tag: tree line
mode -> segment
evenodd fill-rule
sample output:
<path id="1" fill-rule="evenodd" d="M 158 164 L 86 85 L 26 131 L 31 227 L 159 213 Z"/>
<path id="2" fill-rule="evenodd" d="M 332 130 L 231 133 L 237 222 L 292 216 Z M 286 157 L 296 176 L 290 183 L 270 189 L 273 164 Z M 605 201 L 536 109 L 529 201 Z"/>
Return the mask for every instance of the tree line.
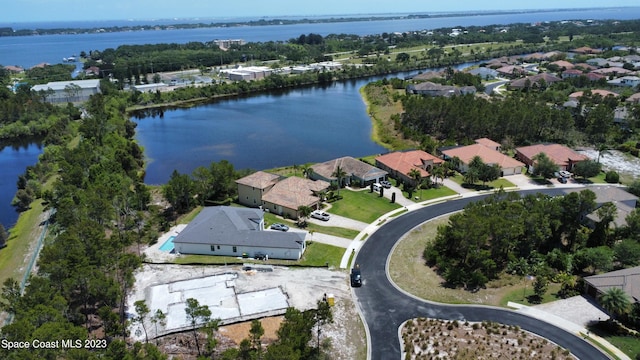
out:
<path id="1" fill-rule="evenodd" d="M 468 204 L 463 212 L 452 215 L 448 224 L 439 227 L 436 238 L 425 248 L 423 255 L 427 264 L 436 268 L 449 286 L 474 289 L 486 286 L 488 282 L 507 274 L 535 276 L 542 287 L 552 281 L 561 283 L 560 295 L 565 297 L 579 294 L 582 290 L 577 281 L 579 276 L 640 265 L 640 209 L 635 209 L 626 218 L 626 225 L 621 227 L 610 226 L 616 217 L 616 206 L 612 203 L 605 203 L 598 207 L 595 201 L 596 196 L 590 189 L 557 197 L 539 194 L 522 197 L 515 193 L 498 192 L 485 200 Z M 640 322 L 640 307 L 634 315 L 633 322 Z M 586 216 L 594 212 L 599 220 L 593 221 Z"/>

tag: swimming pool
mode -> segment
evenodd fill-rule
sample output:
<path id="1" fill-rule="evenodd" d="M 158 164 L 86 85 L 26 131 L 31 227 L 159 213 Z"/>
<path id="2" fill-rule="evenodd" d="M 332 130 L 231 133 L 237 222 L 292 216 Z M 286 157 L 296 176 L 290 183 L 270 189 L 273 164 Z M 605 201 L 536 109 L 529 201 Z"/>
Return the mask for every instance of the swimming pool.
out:
<path id="1" fill-rule="evenodd" d="M 175 238 L 175 236 L 171 236 L 161 245 L 159 249 L 162 251 L 166 252 L 170 252 L 174 249 L 174 245 L 173 241 Z"/>

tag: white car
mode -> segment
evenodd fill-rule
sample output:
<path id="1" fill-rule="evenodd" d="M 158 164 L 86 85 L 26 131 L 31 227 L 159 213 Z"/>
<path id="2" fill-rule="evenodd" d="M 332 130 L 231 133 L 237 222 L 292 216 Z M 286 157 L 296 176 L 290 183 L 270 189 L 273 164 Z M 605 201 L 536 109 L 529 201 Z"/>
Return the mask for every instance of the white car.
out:
<path id="1" fill-rule="evenodd" d="M 378 183 L 374 183 L 373 186 L 373 191 L 379 192 L 382 187 L 382 184 Z"/>
<path id="2" fill-rule="evenodd" d="M 318 210 L 311 212 L 311 217 L 317 219 L 325 221 L 327 221 L 330 219 L 330 215 L 322 211 Z"/>
<path id="3" fill-rule="evenodd" d="M 560 170 L 562 171 L 559 171 L 560 176 L 564 178 L 570 178 L 572 174 L 570 172 L 565 170 Z"/>

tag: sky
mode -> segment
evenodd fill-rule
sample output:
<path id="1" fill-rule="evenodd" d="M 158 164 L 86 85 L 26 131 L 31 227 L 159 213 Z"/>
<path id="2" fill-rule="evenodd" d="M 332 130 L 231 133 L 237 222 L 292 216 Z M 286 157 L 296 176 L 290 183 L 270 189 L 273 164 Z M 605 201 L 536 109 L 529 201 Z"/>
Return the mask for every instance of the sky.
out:
<path id="1" fill-rule="evenodd" d="M 210 19 L 215 18 L 244 17 L 313 16 L 320 15 L 353 14 L 410 13 L 539 9 L 640 6 L 638 0 L 539 0 L 535 1 L 473 0 L 315 0 L 308 1 L 294 0 L 243 0 L 239 2 L 224 0 L 3 0 L 0 15 L 0 23 L 13 23 L 50 21 L 137 20 L 188 18 Z"/>

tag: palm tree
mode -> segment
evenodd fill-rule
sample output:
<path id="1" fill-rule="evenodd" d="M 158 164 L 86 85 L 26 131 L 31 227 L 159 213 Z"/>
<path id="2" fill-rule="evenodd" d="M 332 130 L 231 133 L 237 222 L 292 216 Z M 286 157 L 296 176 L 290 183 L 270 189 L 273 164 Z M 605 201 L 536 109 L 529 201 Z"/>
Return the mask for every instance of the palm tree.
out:
<path id="1" fill-rule="evenodd" d="M 347 175 L 347 173 L 343 170 L 341 166 L 336 166 L 336 167 L 333 173 L 332 172 L 332 177 L 334 177 L 337 179 L 338 187 L 338 195 L 339 197 L 339 193 L 341 186 L 342 188 L 342 181 Z"/>
<path id="2" fill-rule="evenodd" d="M 302 171 L 303 175 L 307 178 L 311 178 L 311 177 L 314 173 L 314 171 L 312 167 L 308 165 L 304 165 L 302 169 Z"/>
<path id="3" fill-rule="evenodd" d="M 616 315 L 624 315 L 629 311 L 631 307 L 631 303 L 626 293 L 620 288 L 612 287 L 600 296 L 600 304 L 611 314 L 612 318 Z"/>
<path id="4" fill-rule="evenodd" d="M 436 183 L 437 185 L 437 180 L 439 177 L 442 181 L 443 184 L 447 171 L 447 169 L 445 165 L 440 165 L 442 166 L 434 166 L 434 167 L 431 172 L 431 173 L 436 179 Z"/>
<path id="5" fill-rule="evenodd" d="M 412 168 L 407 174 L 410 178 L 414 180 L 415 186 L 415 188 L 418 188 L 420 186 L 420 182 L 422 178 L 421 171 L 416 168 Z M 421 199 L 421 195 L 420 193 L 420 197 Z"/>
<path id="6" fill-rule="evenodd" d="M 478 170 L 475 168 L 469 168 L 467 172 L 465 174 L 463 180 L 466 183 L 471 185 L 478 181 L 479 177 Z"/>
<path id="7" fill-rule="evenodd" d="M 453 156 L 449 161 L 451 165 L 451 169 L 458 171 L 459 171 L 461 164 L 462 166 L 462 160 L 457 156 Z"/>
<path id="8" fill-rule="evenodd" d="M 303 205 L 302 205 L 297 208 L 298 218 L 298 225 L 300 225 L 306 223 L 307 218 L 310 216 L 313 210 L 311 207 Z"/>
<path id="9" fill-rule="evenodd" d="M 422 180 L 421 171 L 416 168 L 412 168 L 407 174 L 410 178 L 414 180 L 416 188 L 420 183 L 421 178 Z"/>
<path id="10" fill-rule="evenodd" d="M 607 154 L 611 154 L 610 153 L 608 146 L 605 144 L 599 144 L 597 147 L 598 154 L 597 161 L 598 165 L 600 162 L 601 155 L 602 156 Z"/>

